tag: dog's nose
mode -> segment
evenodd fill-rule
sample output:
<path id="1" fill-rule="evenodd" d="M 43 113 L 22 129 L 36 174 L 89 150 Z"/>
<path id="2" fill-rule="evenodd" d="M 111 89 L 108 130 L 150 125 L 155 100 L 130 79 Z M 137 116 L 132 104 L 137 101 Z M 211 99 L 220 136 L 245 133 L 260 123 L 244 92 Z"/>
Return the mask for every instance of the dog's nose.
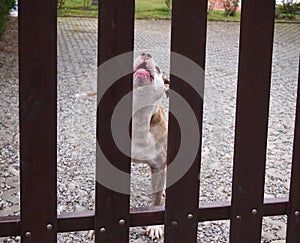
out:
<path id="1" fill-rule="evenodd" d="M 145 60 L 153 58 L 152 57 L 152 55 L 148 53 L 142 53 L 140 56 Z"/>

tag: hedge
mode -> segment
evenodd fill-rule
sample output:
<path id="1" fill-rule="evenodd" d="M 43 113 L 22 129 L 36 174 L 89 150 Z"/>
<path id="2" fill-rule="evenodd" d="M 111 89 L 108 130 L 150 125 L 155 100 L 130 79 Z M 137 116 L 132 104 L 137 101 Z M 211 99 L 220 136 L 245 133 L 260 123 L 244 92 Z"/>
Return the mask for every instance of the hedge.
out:
<path id="1" fill-rule="evenodd" d="M 15 2 L 14 0 L 1 0 L 0 3 L 0 40 L 6 29 L 7 24 L 9 20 L 9 15 L 10 9 L 14 8 Z"/>

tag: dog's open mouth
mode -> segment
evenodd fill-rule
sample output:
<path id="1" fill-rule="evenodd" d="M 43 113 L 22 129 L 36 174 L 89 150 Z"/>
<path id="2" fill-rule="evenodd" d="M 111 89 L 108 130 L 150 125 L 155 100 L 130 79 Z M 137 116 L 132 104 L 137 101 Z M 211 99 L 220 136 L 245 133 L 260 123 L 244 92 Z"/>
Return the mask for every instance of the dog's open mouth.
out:
<path id="1" fill-rule="evenodd" d="M 146 80 L 148 80 L 152 82 L 153 82 L 154 78 L 154 74 L 148 69 L 147 70 L 146 63 L 142 63 L 140 66 L 139 65 L 135 71 L 134 69 L 134 74 L 133 74 L 135 78 Z"/>
<path id="2" fill-rule="evenodd" d="M 145 68 L 141 67 L 140 67 L 136 70 L 135 70 L 134 74 L 134 78 L 135 78 L 141 81 L 150 81 L 152 83 L 154 81 L 154 77 L 150 71 Z"/>
<path id="3" fill-rule="evenodd" d="M 155 73 L 153 68 L 149 67 L 149 63 L 144 62 L 135 68 L 134 73 L 133 75 L 135 80 L 141 85 L 146 84 L 151 84 L 155 81 L 154 80 Z"/>

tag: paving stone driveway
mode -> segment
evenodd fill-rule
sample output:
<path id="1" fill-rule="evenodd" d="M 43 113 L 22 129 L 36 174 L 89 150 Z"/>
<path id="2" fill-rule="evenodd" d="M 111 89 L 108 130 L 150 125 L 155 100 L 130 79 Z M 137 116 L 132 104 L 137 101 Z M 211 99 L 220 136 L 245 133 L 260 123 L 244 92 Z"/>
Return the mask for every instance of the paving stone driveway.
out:
<path id="1" fill-rule="evenodd" d="M 75 94 L 96 89 L 96 70 L 97 20 L 92 18 L 58 18 L 58 157 L 58 195 L 59 211 L 68 211 L 93 209 L 95 145 L 95 112 L 96 102 L 95 98 L 77 99 Z M 231 187 L 235 113 L 235 106 L 237 79 L 239 38 L 239 23 L 209 22 L 207 43 L 204 115 L 201 182 L 201 201 L 211 201 L 230 200 Z M 276 24 L 275 31 L 271 97 L 267 159 L 267 171 L 265 191 L 265 197 L 284 197 L 288 195 L 291 156 L 291 149 L 294 123 L 293 122 L 295 106 L 298 59 L 300 50 L 300 25 L 294 24 Z M 169 73 L 170 45 L 170 21 L 137 20 L 135 24 L 135 53 L 150 52 L 165 72 Z M 137 167 L 133 165 L 132 206 L 144 206 L 150 201 L 146 191 L 149 186 L 149 176 L 143 173 L 149 169 L 142 166 Z M 228 242 L 229 226 L 228 221 L 200 223 L 198 236 L 199 242 Z M 262 242 L 279 242 L 284 239 L 286 217 L 266 217 L 264 221 Z M 4 193 L 0 199 L 9 206 L 0 212 L 2 214 L 15 213 L 18 208 L 18 200 L 16 196 L 16 178 L 7 178 L 6 184 L 11 183 L 11 193 Z M 88 242 L 86 238 L 86 232 L 68 234 L 59 234 L 59 242 Z M 149 242 L 139 227 L 131 232 L 131 242 Z M 6 153 L 13 154 L 18 152 L 13 150 Z M 4 141 L 0 146 L 4 147 Z"/>
<path id="2" fill-rule="evenodd" d="M 202 153 L 201 192 L 201 200 L 207 201 L 230 200 L 231 188 L 231 173 L 233 153 L 235 108 L 238 62 L 239 34 L 239 23 L 209 22 L 207 47 L 204 116 L 204 128 Z M 276 24 L 275 34 L 270 113 L 270 119 L 267 161 L 267 171 L 265 193 L 265 197 L 283 197 L 288 195 L 289 179 L 293 130 L 293 121 L 295 105 L 298 59 L 300 48 L 300 25 Z M 84 20 L 60 19 L 60 39 L 72 33 L 73 51 L 72 59 L 68 60 L 69 68 L 77 69 L 72 75 L 78 74 L 85 75 L 86 71 L 94 67 L 96 43 L 95 36 L 96 21 L 92 19 Z M 135 24 L 135 53 L 150 52 L 164 70 L 168 73 L 170 54 L 170 21 L 137 20 Z M 199 238 L 203 242 L 226 242 L 228 237 L 228 222 L 200 224 Z M 284 238 L 284 217 L 265 218 L 263 237 L 265 242 Z M 133 205 L 145 205 L 140 201 L 141 195 L 133 193 Z M 87 90 L 86 84 L 95 87 L 95 79 L 91 82 L 83 83 L 81 91 Z M 137 181 L 141 184 L 140 173 L 133 170 L 133 175 L 137 177 Z M 60 55 L 64 57 L 65 49 L 60 48 Z M 70 96 L 75 91 L 69 88 Z M 75 40 L 86 40 L 86 44 Z M 86 67 L 90 62 L 91 66 Z M 143 188 L 148 186 L 143 184 Z"/>

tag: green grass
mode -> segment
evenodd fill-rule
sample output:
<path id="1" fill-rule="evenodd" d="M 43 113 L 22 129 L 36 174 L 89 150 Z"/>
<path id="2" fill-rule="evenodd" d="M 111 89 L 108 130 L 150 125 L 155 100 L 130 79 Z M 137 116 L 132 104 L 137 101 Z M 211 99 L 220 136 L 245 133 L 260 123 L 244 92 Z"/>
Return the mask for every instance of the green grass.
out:
<path id="1" fill-rule="evenodd" d="M 295 17 L 295 19 L 290 19 L 289 16 L 284 15 L 286 14 L 281 14 L 281 15 L 277 17 L 276 21 L 279 22 L 300 22 L 300 14 L 296 14 Z"/>
<path id="2" fill-rule="evenodd" d="M 88 6 L 84 6 L 84 4 L 83 0 L 66 0 L 66 2 L 61 9 L 58 9 L 58 16 L 75 16 L 92 17 L 96 17 L 98 14 L 98 7 L 96 6 L 92 6 L 90 3 Z"/>
<path id="3" fill-rule="evenodd" d="M 153 19 L 170 19 L 171 17 L 171 10 L 167 8 L 167 7 L 164 0 L 136 0 L 136 5 L 135 7 L 136 11 L 135 16 L 136 18 Z"/>
<path id="4" fill-rule="evenodd" d="M 61 9 L 58 9 L 58 16 L 65 16 L 63 17 L 72 16 L 89 17 L 97 17 L 98 15 L 98 11 L 96 10 L 90 10 L 74 9 L 70 9 L 65 8 Z"/>
<path id="5" fill-rule="evenodd" d="M 165 0 L 136 0 L 135 7 L 135 17 L 141 19 L 171 19 L 171 10 L 167 8 L 166 3 L 165 5 Z M 93 17 L 97 17 L 98 13 L 98 6 L 91 6 L 91 3 L 87 6 L 83 5 L 84 0 L 66 0 L 66 2 L 62 9 L 58 9 L 58 16 L 74 16 Z M 208 15 L 208 21 L 240 21 L 240 12 L 238 11 L 235 16 L 225 16 L 223 11 L 217 10 L 213 10 Z M 295 20 L 289 20 L 285 18 L 283 19 L 278 18 L 276 21 L 285 22 L 293 22 L 295 21 L 300 22 L 300 15 L 297 15 Z M 121 0 L 119 1 L 125 1 Z"/>
<path id="6" fill-rule="evenodd" d="M 167 8 L 166 4 L 165 4 L 164 0 L 136 0 L 136 11 L 135 16 L 136 18 L 153 19 L 171 19 L 171 10 Z M 91 6 L 89 3 L 89 6 L 83 6 L 83 0 L 66 0 L 65 5 L 60 9 L 58 9 L 58 16 L 75 16 L 96 17 L 97 15 L 97 6 Z"/>
<path id="7" fill-rule="evenodd" d="M 88 10 L 92 9 L 96 10 L 97 8 L 97 6 L 92 6 L 90 2 L 91 2 L 90 0 L 88 6 L 84 6 L 84 1 L 82 0 L 66 0 L 66 2 L 64 6 L 63 7 L 67 9 L 79 9 Z"/>
<path id="8" fill-rule="evenodd" d="M 171 19 L 171 10 L 167 8 L 164 0 L 136 0 L 135 10 L 135 17 L 141 19 Z M 83 7 L 83 0 L 67 0 L 65 4 L 62 9 L 58 9 L 58 16 L 75 16 L 96 17 L 97 15 L 97 6 L 93 6 Z M 232 17 L 225 17 L 223 11 L 216 11 L 209 12 L 208 17 L 209 20 L 220 21 L 239 21 L 240 13 L 238 12 L 236 16 Z"/>
<path id="9" fill-rule="evenodd" d="M 164 0 L 136 0 L 135 9 L 136 9 L 135 13 L 135 17 L 141 19 L 171 19 L 171 10 L 167 8 Z M 97 15 L 97 6 L 83 6 L 83 0 L 67 0 L 63 8 L 58 10 L 58 16 L 75 16 L 96 17 Z M 224 16 L 224 12 L 216 10 L 212 11 L 208 14 L 208 20 L 219 21 L 239 21 L 240 17 L 240 12 L 237 12 L 236 16 L 232 16 L 226 17 Z"/>
<path id="10" fill-rule="evenodd" d="M 225 22 L 234 21 L 240 21 L 240 13 L 238 10 L 235 15 L 236 16 L 225 16 L 224 11 L 218 10 L 215 10 L 211 11 L 208 15 L 208 20 L 211 21 L 227 21 Z"/>

